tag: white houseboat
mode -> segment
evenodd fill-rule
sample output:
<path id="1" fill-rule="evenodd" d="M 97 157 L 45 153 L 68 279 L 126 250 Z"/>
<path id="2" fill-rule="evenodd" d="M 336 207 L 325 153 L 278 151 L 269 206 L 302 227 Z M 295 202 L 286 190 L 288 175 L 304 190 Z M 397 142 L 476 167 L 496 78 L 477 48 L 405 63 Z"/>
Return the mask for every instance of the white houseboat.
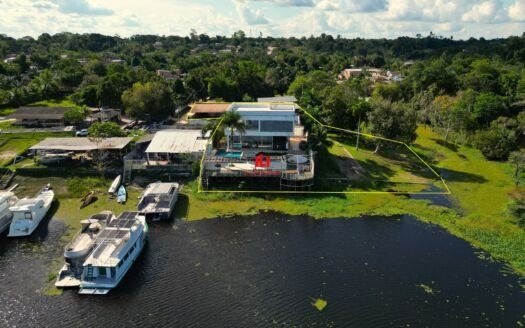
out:
<path id="1" fill-rule="evenodd" d="M 118 218 L 111 221 L 97 236 L 93 250 L 84 263 L 81 278 L 79 294 L 107 294 L 112 288 L 116 287 L 142 251 L 146 241 L 148 229 L 146 221 L 144 216 L 140 216 L 137 212 L 124 212 Z"/>
<path id="2" fill-rule="evenodd" d="M 17 199 L 13 192 L 5 191 L 7 192 L 0 192 L 0 233 L 4 232 L 9 226 L 12 220 L 13 215 L 9 208 L 14 205 L 15 205 L 18 200 Z"/>
<path id="3" fill-rule="evenodd" d="M 169 219 L 173 211 L 178 198 L 179 188 L 179 183 L 168 183 L 156 182 L 148 185 L 140 199 L 137 207 L 137 211 L 148 219 L 156 220 Z"/>
<path id="4" fill-rule="evenodd" d="M 50 186 L 48 185 L 41 190 L 34 198 L 24 198 L 18 201 L 14 206 L 10 207 L 10 210 L 13 214 L 13 218 L 10 227 L 8 237 L 19 237 L 31 235 L 46 215 L 52 204 L 54 197 L 54 193 Z"/>
<path id="5" fill-rule="evenodd" d="M 80 287 L 80 279 L 83 269 L 83 264 L 87 257 L 92 252 L 96 238 L 103 230 L 115 217 L 111 211 L 104 211 L 81 221 L 81 229 L 69 244 L 65 246 L 64 253 L 65 263 L 59 272 L 59 273 L 55 286 L 63 288 L 66 287 Z"/>

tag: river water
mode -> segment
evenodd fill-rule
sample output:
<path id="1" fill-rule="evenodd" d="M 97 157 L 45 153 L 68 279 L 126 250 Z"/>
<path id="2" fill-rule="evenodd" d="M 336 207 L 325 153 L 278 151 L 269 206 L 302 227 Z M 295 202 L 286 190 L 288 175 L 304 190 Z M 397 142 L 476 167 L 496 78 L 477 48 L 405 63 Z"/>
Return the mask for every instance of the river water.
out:
<path id="1" fill-rule="evenodd" d="M 33 238 L 12 240 L 0 236 L 0 327 L 9 327 L 131 327 L 140 326 L 165 327 L 472 327 L 510 327 L 525 323 L 525 294 L 521 290 L 519 277 L 507 272 L 502 264 L 480 259 L 479 253 L 465 242 L 448 234 L 440 228 L 421 223 L 408 216 L 316 220 L 305 217 L 292 217 L 275 213 L 263 213 L 255 216 L 188 222 L 150 224 L 150 236 L 148 245 L 119 287 L 106 296 L 92 296 L 78 295 L 75 290 L 67 290 L 60 296 L 45 296 L 39 290 L 44 286 L 51 261 L 60 255 L 63 244 L 59 238 L 66 228 L 58 221 L 45 222 Z M 317 297 L 329 302 L 322 312 L 311 305 Z"/>

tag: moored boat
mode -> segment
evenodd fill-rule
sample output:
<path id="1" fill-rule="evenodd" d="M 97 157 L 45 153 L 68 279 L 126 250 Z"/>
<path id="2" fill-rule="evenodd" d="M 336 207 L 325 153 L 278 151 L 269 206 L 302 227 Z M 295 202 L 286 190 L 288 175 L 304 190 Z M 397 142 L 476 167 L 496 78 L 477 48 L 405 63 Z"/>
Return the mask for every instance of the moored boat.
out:
<path id="1" fill-rule="evenodd" d="M 9 226 L 11 224 L 13 215 L 9 208 L 14 205 L 15 205 L 18 200 L 13 192 L 8 191 L 6 192 L 0 192 L 0 233 L 4 232 Z"/>
<path id="2" fill-rule="evenodd" d="M 34 198 L 24 198 L 19 200 L 14 206 L 10 207 L 10 210 L 13 214 L 13 218 L 10 227 L 8 237 L 19 237 L 31 235 L 46 215 L 52 204 L 54 197 L 54 192 L 49 184 L 38 192 Z"/>
<path id="3" fill-rule="evenodd" d="M 137 207 L 137 211 L 148 219 L 157 220 L 169 219 L 171 216 L 178 198 L 179 188 L 180 188 L 178 183 L 169 183 L 155 182 L 157 183 L 152 183 L 147 186 L 140 199 Z"/>
<path id="4" fill-rule="evenodd" d="M 80 209 L 81 209 L 87 206 L 94 200 L 94 196 L 95 192 L 93 191 L 91 191 L 83 197 L 81 199 L 82 204 L 81 202 Z"/>
<path id="5" fill-rule="evenodd" d="M 118 175 L 113 181 L 109 189 L 108 188 L 108 192 L 110 195 L 114 195 L 116 193 L 120 186 L 121 185 L 122 177 L 121 175 Z"/>
<path id="6" fill-rule="evenodd" d="M 80 279 L 83 269 L 83 263 L 92 250 L 97 236 L 115 217 L 111 211 L 104 211 L 97 214 L 93 215 L 87 219 L 81 221 L 81 229 L 69 244 L 65 246 L 64 253 L 65 263 L 59 272 L 55 286 L 63 288 L 66 287 L 76 287 L 80 286 Z"/>
<path id="7" fill-rule="evenodd" d="M 113 220 L 98 234 L 92 251 L 83 264 L 83 269 L 81 277 L 79 294 L 107 294 L 111 289 L 116 287 L 140 254 L 146 242 L 148 229 L 145 218 L 136 212 L 124 212 L 118 218 Z"/>
<path id="8" fill-rule="evenodd" d="M 118 190 L 117 195 L 117 202 L 120 203 L 125 203 L 127 200 L 127 193 L 126 189 L 124 185 L 121 185 Z"/>

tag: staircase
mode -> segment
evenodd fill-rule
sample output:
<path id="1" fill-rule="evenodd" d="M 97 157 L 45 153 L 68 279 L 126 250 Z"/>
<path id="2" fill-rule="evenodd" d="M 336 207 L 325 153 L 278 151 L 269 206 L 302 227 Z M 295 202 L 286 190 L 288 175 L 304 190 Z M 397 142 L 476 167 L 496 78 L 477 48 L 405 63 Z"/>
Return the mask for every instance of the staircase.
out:
<path id="1" fill-rule="evenodd" d="M 87 280 L 92 280 L 93 278 L 93 266 L 89 265 L 87 266 L 87 270 L 85 278 Z"/>
<path id="2" fill-rule="evenodd" d="M 123 179 L 123 183 L 126 183 L 131 181 L 132 169 L 132 168 L 133 167 L 124 165 Z"/>

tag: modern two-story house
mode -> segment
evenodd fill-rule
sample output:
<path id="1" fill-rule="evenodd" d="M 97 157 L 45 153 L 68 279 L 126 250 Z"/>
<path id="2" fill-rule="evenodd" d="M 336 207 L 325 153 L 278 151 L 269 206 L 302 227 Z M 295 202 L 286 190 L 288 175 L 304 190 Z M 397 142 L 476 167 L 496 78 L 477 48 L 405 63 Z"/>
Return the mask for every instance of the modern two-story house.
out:
<path id="1" fill-rule="evenodd" d="M 266 184 L 270 185 L 274 181 L 282 188 L 297 190 L 313 186 L 314 168 L 314 159 L 307 146 L 307 135 L 301 123 L 298 106 L 294 103 L 288 103 L 232 103 L 226 111 L 230 111 L 238 113 L 245 126 L 244 132 L 228 126 L 222 126 L 224 137 L 220 142 L 215 142 L 215 147 L 210 144 L 206 150 L 202 168 L 201 183 L 204 188 L 211 187 L 241 180 L 256 184 L 263 189 Z"/>

